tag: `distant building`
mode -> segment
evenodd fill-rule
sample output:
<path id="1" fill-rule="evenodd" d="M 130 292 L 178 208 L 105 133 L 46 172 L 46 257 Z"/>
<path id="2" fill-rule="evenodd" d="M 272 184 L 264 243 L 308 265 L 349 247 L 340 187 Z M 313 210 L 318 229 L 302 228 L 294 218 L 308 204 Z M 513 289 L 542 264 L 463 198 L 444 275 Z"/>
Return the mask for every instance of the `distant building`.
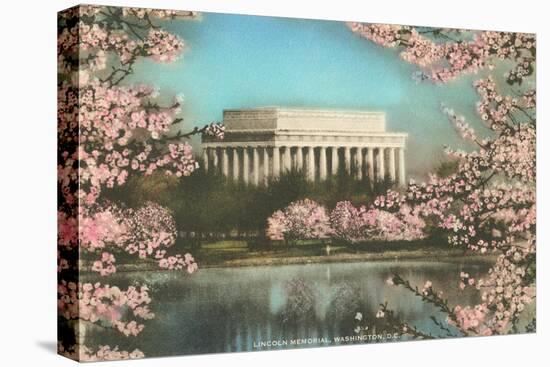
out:
<path id="1" fill-rule="evenodd" d="M 406 133 L 386 132 L 386 121 L 384 112 L 306 109 L 270 107 L 234 110 L 224 110 L 225 139 L 219 141 L 205 135 L 202 142 L 204 168 L 220 170 L 225 176 L 256 185 L 268 182 L 269 177 L 278 177 L 281 173 L 292 168 L 305 171 L 309 181 L 324 180 L 330 175 L 335 175 L 340 167 L 360 178 L 366 177 L 372 182 L 383 179 L 387 176 L 401 185 L 405 184 L 405 152 Z"/>

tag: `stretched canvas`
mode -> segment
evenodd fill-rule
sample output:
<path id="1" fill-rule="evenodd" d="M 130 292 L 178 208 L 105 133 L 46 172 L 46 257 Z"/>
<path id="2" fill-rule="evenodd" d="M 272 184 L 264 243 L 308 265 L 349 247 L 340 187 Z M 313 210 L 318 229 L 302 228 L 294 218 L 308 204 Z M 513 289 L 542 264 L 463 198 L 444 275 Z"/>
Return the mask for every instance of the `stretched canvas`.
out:
<path id="1" fill-rule="evenodd" d="M 164 10 L 82 5 L 58 13 L 58 352 L 79 362 L 193 354 L 252 351 L 526 333 L 535 332 L 536 228 L 535 199 L 536 159 L 536 46 L 534 34 Z"/>

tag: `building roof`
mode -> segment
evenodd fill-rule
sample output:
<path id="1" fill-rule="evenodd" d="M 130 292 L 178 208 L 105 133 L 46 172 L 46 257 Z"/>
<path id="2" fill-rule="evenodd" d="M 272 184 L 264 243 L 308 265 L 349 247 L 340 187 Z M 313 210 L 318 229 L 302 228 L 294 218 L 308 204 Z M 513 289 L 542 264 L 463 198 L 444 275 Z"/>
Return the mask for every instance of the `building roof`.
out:
<path id="1" fill-rule="evenodd" d="M 275 106 L 241 109 L 228 109 L 223 111 L 224 123 L 227 132 L 236 131 L 242 132 L 249 131 L 291 131 L 295 130 L 306 131 L 357 132 L 385 132 L 386 126 L 385 112 L 375 111 L 353 110 L 298 108 L 279 107 Z"/>

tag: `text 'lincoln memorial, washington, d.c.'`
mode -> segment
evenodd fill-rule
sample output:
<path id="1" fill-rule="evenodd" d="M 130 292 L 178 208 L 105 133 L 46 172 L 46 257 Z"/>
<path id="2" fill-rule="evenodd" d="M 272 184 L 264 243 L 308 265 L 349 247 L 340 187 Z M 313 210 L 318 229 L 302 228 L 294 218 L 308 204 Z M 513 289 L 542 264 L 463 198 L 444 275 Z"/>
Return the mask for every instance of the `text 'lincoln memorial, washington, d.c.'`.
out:
<path id="1" fill-rule="evenodd" d="M 270 177 L 276 178 L 283 172 L 293 169 L 303 170 L 310 181 L 325 180 L 330 175 L 336 175 L 340 169 L 354 175 L 359 179 L 367 178 L 371 183 L 380 180 L 389 179 L 401 185 L 405 185 L 405 145 L 407 134 L 398 132 L 386 132 L 386 115 L 382 112 L 265 107 L 260 108 L 233 110 L 224 110 L 223 117 L 225 128 L 225 138 L 220 141 L 208 136 L 204 136 L 202 142 L 204 170 L 219 170 L 224 176 L 256 185 L 269 182 Z"/>

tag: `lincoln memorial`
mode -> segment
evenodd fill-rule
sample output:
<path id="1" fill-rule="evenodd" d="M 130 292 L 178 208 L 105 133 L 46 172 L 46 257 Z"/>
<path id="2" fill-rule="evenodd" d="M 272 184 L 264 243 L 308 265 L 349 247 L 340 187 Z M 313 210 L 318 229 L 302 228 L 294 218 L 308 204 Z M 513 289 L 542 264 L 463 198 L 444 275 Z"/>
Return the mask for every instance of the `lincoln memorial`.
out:
<path id="1" fill-rule="evenodd" d="M 209 136 L 203 136 L 202 146 L 204 170 L 219 170 L 224 176 L 256 185 L 268 182 L 270 177 L 278 177 L 281 173 L 292 169 L 303 170 L 310 181 L 323 180 L 343 169 L 360 179 L 365 178 L 372 182 L 387 178 L 404 186 L 406 173 L 404 152 L 407 133 L 386 132 L 386 118 L 383 112 L 266 107 L 259 108 L 232 110 L 224 110 L 223 121 L 225 128 L 225 138 L 221 141 Z"/>

